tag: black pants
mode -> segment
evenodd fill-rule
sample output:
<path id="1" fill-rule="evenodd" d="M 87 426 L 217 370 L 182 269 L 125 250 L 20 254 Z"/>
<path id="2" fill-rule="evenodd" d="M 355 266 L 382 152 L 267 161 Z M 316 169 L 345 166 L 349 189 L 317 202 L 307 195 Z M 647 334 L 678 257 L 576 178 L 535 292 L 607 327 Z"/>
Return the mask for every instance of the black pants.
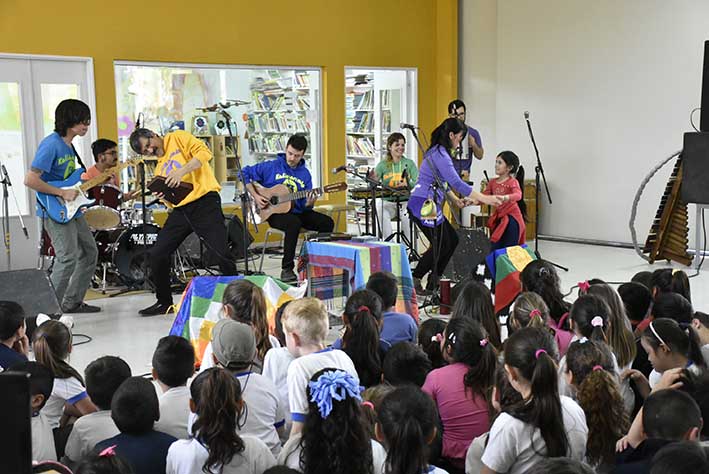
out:
<path id="1" fill-rule="evenodd" d="M 236 271 L 234 260 L 228 248 L 227 236 L 219 193 L 210 192 L 193 202 L 176 208 L 170 213 L 165 225 L 160 231 L 155 244 L 150 253 L 151 277 L 156 289 L 156 296 L 159 303 L 164 304 L 172 304 L 172 295 L 170 287 L 170 272 L 171 256 L 183 241 L 194 231 L 204 242 L 207 248 L 213 252 L 218 260 L 220 271 L 225 275 L 235 275 Z"/>
<path id="2" fill-rule="evenodd" d="M 519 244 L 519 225 L 515 219 L 511 217 L 509 217 L 507 225 L 499 241 L 495 243 L 491 243 L 491 252 L 508 247 L 515 246 Z"/>
<path id="3" fill-rule="evenodd" d="M 301 227 L 309 230 L 321 232 L 332 232 L 334 228 L 334 222 L 329 216 L 313 211 L 306 211 L 300 214 L 287 213 L 285 214 L 274 214 L 268 220 L 269 225 L 274 228 L 285 232 L 284 243 L 284 253 L 282 261 L 282 270 L 292 270 L 294 267 L 294 260 L 298 237 Z"/>
<path id="4" fill-rule="evenodd" d="M 435 227 L 429 227 L 422 224 L 421 220 L 411 214 L 411 219 L 421 231 L 426 236 L 430 243 L 429 248 L 425 251 L 416 267 L 412 273 L 413 277 L 421 279 L 430 271 L 433 269 L 434 261 L 433 249 L 434 241 L 433 235 L 435 230 L 438 247 L 441 251 L 438 251 L 437 274 L 439 278 L 445 269 L 457 246 L 459 241 L 458 234 L 445 217 L 443 222 Z"/>

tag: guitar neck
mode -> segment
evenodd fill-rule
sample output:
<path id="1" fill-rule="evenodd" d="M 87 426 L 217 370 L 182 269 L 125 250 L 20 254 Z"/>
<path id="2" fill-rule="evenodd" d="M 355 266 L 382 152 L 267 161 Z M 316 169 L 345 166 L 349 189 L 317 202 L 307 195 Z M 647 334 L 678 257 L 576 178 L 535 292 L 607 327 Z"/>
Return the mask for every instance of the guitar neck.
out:
<path id="1" fill-rule="evenodd" d="M 303 190 L 293 193 L 287 195 L 279 196 L 279 201 L 282 202 L 291 201 L 306 198 L 309 193 L 315 192 L 319 194 L 323 192 L 323 187 L 318 187 L 320 188 L 315 188 L 307 190 Z"/>
<path id="2" fill-rule="evenodd" d="M 120 163 L 114 167 L 107 170 L 103 172 L 94 178 L 88 180 L 82 183 L 80 186 L 81 191 L 84 192 L 98 185 L 103 184 L 104 181 L 113 174 L 129 166 L 135 165 L 143 160 L 133 160 Z"/>

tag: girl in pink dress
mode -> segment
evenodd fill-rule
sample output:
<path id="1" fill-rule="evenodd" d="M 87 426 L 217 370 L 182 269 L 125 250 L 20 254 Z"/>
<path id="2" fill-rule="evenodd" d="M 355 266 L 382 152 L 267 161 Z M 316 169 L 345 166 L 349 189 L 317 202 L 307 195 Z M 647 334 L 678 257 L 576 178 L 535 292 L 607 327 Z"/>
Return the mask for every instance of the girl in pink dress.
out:
<path id="1" fill-rule="evenodd" d="M 491 232 L 492 251 L 525 243 L 525 230 L 526 208 L 523 198 L 522 188 L 524 181 L 524 170 L 519 163 L 519 159 L 516 154 L 510 151 L 503 151 L 497 157 L 495 163 L 495 171 L 497 178 L 490 181 L 482 194 L 500 196 L 503 202 L 497 206 L 487 222 Z"/>

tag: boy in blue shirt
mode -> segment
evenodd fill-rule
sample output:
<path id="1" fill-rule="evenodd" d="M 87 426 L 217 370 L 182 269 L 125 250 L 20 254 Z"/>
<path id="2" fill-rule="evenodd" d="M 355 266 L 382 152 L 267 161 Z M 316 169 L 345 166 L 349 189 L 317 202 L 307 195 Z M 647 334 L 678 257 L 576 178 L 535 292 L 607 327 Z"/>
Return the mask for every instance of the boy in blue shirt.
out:
<path id="1" fill-rule="evenodd" d="M 64 224 L 51 220 L 38 202 L 37 215 L 44 220 L 56 255 L 51 278 L 59 302 L 64 313 L 87 313 L 100 311 L 99 307 L 87 305 L 83 299 L 90 285 L 96 265 L 98 253 L 95 240 L 81 211 L 70 221 Z M 30 169 L 26 174 L 24 184 L 34 191 L 57 196 L 66 201 L 73 201 L 79 195 L 76 189 L 62 189 L 48 184 L 48 182 L 66 180 L 77 168 L 77 163 L 84 167 L 71 143 L 75 136 L 85 136 L 91 121 L 90 111 L 86 103 L 73 99 L 65 99 L 57 107 L 55 113 L 55 130 L 41 141 Z"/>
<path id="2" fill-rule="evenodd" d="M 388 272 L 376 272 L 369 277 L 366 288 L 379 295 L 382 300 L 384 310 L 380 335 L 380 339 L 387 342 L 389 347 L 399 342 L 405 341 L 415 343 L 417 342 L 417 335 L 418 327 L 416 322 L 413 317 L 407 314 L 395 312 L 395 307 L 398 294 L 398 285 L 396 277 L 392 274 Z"/>
<path id="3" fill-rule="evenodd" d="M 243 168 L 244 179 L 247 189 L 259 207 L 263 209 L 269 206 L 268 199 L 260 194 L 252 183 L 255 182 L 267 188 L 282 184 L 287 186 L 293 192 L 312 189 L 312 178 L 303 158 L 307 147 L 307 140 L 301 135 L 293 135 L 288 140 L 285 153 L 279 153 L 276 159 Z M 317 212 L 312 209 L 318 196 L 314 191 L 308 197 L 294 201 L 291 211 L 285 214 L 273 214 L 268 218 L 268 222 L 271 227 L 285 232 L 284 243 L 284 253 L 282 261 L 281 280 L 285 282 L 297 282 L 297 277 L 293 270 L 296 246 L 298 237 L 301 227 L 309 230 L 321 232 L 332 232 L 335 224 L 330 217 Z"/>

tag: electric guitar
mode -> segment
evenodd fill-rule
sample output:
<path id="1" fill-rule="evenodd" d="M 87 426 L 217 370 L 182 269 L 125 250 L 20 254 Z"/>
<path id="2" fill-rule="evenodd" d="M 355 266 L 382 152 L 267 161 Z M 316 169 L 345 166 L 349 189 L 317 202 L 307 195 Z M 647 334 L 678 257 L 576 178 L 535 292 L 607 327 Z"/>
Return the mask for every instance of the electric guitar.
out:
<path id="1" fill-rule="evenodd" d="M 271 215 L 287 213 L 292 209 L 292 201 L 299 199 L 306 198 L 310 193 L 314 192 L 319 196 L 325 193 L 332 193 L 346 190 L 348 185 L 344 182 L 340 182 L 331 184 L 321 187 L 308 190 L 304 190 L 292 193 L 288 187 L 284 185 L 276 185 L 270 188 L 264 187 L 253 181 L 253 184 L 259 194 L 269 200 L 269 205 L 265 208 L 261 209 L 254 200 L 251 205 L 254 217 L 255 223 L 259 224 L 267 220 Z"/>
<path id="2" fill-rule="evenodd" d="M 95 203 L 95 199 L 90 199 L 86 194 L 87 191 L 95 186 L 102 184 L 105 180 L 113 174 L 129 166 L 134 166 L 143 161 L 141 157 L 140 159 L 129 160 L 105 171 L 94 178 L 81 183 L 81 174 L 86 171 L 82 168 L 77 169 L 65 180 L 48 182 L 48 184 L 62 189 L 74 189 L 78 191 L 77 197 L 72 201 L 66 201 L 62 198 L 58 196 L 37 192 L 37 199 L 40 204 L 47 212 L 50 218 L 56 222 L 64 224 L 72 220 L 82 208 L 89 206 Z"/>

